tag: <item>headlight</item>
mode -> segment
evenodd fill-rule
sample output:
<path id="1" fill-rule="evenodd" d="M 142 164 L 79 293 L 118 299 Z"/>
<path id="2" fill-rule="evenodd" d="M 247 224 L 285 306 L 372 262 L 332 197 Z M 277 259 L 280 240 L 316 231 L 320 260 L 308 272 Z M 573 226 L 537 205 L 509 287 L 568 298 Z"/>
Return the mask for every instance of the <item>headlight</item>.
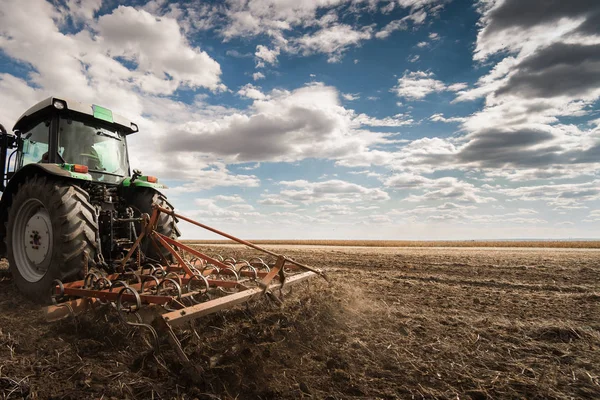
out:
<path id="1" fill-rule="evenodd" d="M 138 127 L 135 123 L 131 123 L 131 128 L 133 132 L 138 132 Z"/>
<path id="2" fill-rule="evenodd" d="M 54 100 L 53 103 L 53 105 L 56 109 L 61 110 L 65 109 L 66 107 L 66 105 L 63 101 L 59 100 Z"/>

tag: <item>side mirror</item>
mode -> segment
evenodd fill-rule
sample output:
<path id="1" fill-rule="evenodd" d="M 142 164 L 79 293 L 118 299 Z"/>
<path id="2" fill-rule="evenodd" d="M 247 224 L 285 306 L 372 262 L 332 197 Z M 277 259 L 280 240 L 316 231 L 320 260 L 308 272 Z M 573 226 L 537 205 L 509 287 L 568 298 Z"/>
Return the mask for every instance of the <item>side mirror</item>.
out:
<path id="1" fill-rule="evenodd" d="M 131 178 L 130 182 L 134 182 L 138 177 L 142 176 L 142 172 L 140 170 L 136 169 L 134 169 L 133 172 L 133 174 Z"/>

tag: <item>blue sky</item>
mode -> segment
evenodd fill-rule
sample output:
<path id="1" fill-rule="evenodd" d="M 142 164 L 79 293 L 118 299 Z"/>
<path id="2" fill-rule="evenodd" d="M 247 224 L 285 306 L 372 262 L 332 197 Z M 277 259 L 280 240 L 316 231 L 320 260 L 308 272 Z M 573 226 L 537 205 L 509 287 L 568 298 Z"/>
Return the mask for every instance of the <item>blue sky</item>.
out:
<path id="1" fill-rule="evenodd" d="M 132 166 L 157 176 L 171 188 L 165 192 L 180 211 L 213 226 L 247 238 L 332 239 L 484 239 L 507 238 L 597 238 L 600 219 L 600 117 L 597 103 L 600 96 L 600 3 L 590 0 L 572 0 L 568 8 L 541 0 L 233 0 L 222 2 L 113 1 L 109 0 L 3 0 L 0 6 L 0 122 L 11 126 L 25 109 L 51 94 L 106 106 L 138 123 L 141 131 L 130 138 Z M 193 228 L 181 226 L 186 238 L 213 237 Z"/>

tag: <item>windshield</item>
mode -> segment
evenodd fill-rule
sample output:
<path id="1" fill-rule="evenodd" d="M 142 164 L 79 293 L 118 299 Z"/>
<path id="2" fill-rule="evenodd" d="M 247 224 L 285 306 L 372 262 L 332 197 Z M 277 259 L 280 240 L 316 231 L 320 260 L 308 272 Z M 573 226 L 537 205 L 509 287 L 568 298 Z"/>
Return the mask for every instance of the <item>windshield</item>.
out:
<path id="1" fill-rule="evenodd" d="M 125 136 L 115 129 L 107 127 L 103 124 L 83 122 L 74 120 L 60 119 L 59 128 L 59 138 L 58 153 L 65 163 L 87 165 L 93 180 L 116 183 L 123 177 L 127 176 L 129 172 Z"/>

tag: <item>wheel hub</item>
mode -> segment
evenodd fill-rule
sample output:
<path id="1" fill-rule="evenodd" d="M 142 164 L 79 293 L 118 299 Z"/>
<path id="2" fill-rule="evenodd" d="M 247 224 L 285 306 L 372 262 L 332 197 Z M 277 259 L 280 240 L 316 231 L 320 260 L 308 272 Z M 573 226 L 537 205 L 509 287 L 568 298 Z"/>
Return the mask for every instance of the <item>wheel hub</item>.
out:
<path id="1" fill-rule="evenodd" d="M 52 224 L 49 213 L 40 200 L 32 198 L 25 201 L 19 206 L 11 233 L 13 238 L 12 241 L 12 248 L 15 264 L 21 276 L 28 282 L 37 282 L 42 279 L 48 270 L 52 256 L 53 235 Z"/>
<path id="2" fill-rule="evenodd" d="M 30 218 L 26 225 L 25 234 L 25 239 L 24 243 L 25 247 L 25 251 L 28 259 L 37 265 L 41 264 L 45 259 L 48 253 L 50 242 L 49 244 L 50 223 L 46 209 L 39 211 Z"/>

